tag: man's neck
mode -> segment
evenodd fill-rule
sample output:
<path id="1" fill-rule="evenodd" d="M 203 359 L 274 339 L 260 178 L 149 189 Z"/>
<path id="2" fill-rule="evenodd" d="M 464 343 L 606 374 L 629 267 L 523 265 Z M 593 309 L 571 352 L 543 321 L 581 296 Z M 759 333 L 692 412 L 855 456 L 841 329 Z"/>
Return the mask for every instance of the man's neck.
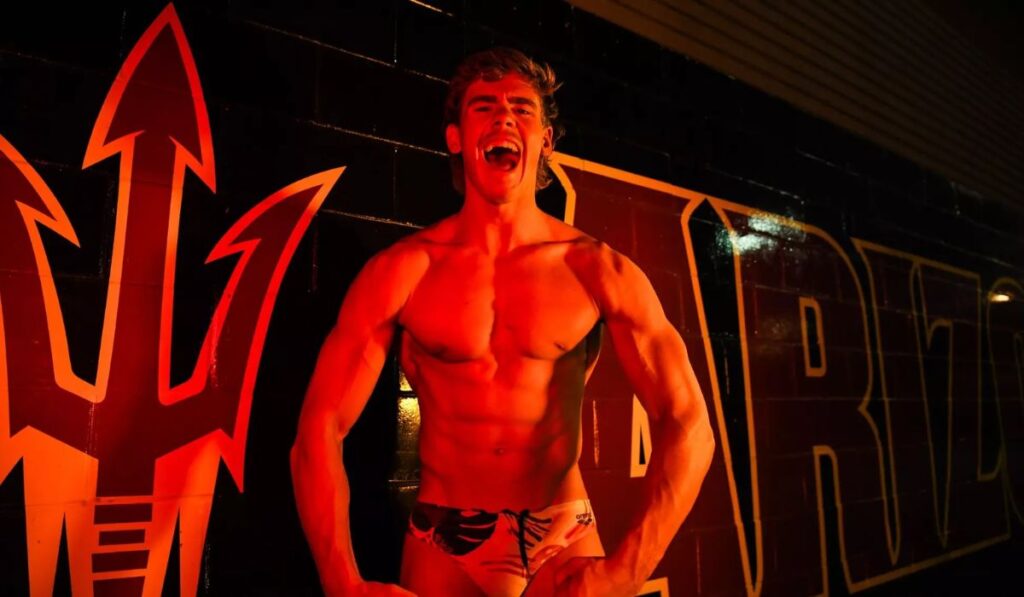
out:
<path id="1" fill-rule="evenodd" d="M 459 225 L 459 236 L 467 243 L 477 247 L 489 255 L 496 256 L 508 253 L 518 247 L 533 244 L 547 240 L 550 233 L 546 215 L 538 208 L 532 192 L 508 202 L 496 203 L 488 201 L 473 190 L 467 189 L 465 201 L 457 217 Z"/>

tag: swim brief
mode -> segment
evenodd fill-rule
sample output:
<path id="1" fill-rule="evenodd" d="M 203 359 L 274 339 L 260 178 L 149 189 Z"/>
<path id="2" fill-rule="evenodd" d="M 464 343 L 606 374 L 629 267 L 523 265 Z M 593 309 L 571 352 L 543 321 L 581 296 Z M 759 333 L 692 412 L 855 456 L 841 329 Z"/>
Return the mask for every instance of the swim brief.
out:
<path id="1" fill-rule="evenodd" d="M 595 530 L 594 518 L 589 499 L 580 499 L 551 506 L 536 512 L 504 510 L 496 512 L 474 509 L 461 509 L 417 502 L 410 517 L 409 533 L 448 554 L 488 597 L 520 596 L 541 565 L 567 547 Z"/>

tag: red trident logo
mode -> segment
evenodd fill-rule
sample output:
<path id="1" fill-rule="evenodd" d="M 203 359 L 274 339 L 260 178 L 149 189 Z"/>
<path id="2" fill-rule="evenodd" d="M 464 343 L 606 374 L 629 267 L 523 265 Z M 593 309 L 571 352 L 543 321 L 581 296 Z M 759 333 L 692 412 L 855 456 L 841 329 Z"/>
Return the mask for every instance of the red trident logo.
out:
<path id="1" fill-rule="evenodd" d="M 193 58 L 174 9 L 169 4 L 145 32 L 124 63 L 104 103 L 87 146 L 83 168 L 116 156 L 120 158 L 120 181 L 111 266 L 95 383 L 73 374 L 57 294 L 38 228 L 43 225 L 78 246 L 71 223 L 42 179 L 10 143 L 0 136 L 0 339 L 0 480 L 23 459 L 31 594 L 52 594 L 62 526 L 66 531 L 74 595 L 160 595 L 175 525 L 179 525 L 182 594 L 195 595 L 219 458 L 242 490 L 245 442 L 254 383 L 272 309 L 282 277 L 299 240 L 343 169 L 330 170 L 302 179 L 269 196 L 236 222 L 213 248 L 206 262 L 232 256 L 238 260 L 215 310 L 190 379 L 173 387 L 170 382 L 170 353 L 177 232 L 186 168 L 213 190 L 215 182 L 210 126 Z"/>

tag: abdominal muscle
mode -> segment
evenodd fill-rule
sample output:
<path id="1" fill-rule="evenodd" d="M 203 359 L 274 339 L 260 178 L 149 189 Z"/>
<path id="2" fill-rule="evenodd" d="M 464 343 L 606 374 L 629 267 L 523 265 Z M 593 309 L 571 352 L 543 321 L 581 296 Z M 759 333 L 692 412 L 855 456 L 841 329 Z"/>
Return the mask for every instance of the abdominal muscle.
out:
<path id="1" fill-rule="evenodd" d="M 588 498 L 577 463 L 580 451 L 580 409 L 583 395 L 584 355 L 580 347 L 570 351 L 556 361 L 520 357 L 498 365 L 492 358 L 490 366 L 474 361 L 450 364 L 415 348 L 402 351 L 402 365 L 419 397 L 421 421 L 419 443 L 421 471 L 420 501 L 464 509 L 501 510 L 539 510 L 556 503 Z"/>

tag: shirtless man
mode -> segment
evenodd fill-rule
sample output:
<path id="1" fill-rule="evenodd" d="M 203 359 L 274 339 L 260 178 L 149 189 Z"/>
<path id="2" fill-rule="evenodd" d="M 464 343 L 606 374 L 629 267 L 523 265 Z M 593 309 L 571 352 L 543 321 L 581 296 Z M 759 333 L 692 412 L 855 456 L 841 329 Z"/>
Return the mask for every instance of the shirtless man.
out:
<path id="1" fill-rule="evenodd" d="M 297 505 L 327 595 L 522 595 L 633 595 L 651 574 L 693 504 L 715 448 L 705 405 L 680 336 L 668 321 L 646 276 L 627 258 L 539 209 L 535 200 L 536 185 L 547 181 L 546 159 L 553 151 L 554 73 L 514 50 L 497 49 L 470 56 L 451 81 L 446 113 L 446 143 L 453 157 L 453 177 L 465 195 L 462 211 L 399 242 L 371 258 L 350 287 L 336 325 L 324 343 L 304 404 L 291 461 Z M 396 333 L 401 336 L 400 363 L 419 397 L 422 421 L 420 435 L 421 486 L 404 547 L 400 587 L 362 580 L 354 559 L 349 530 L 349 490 L 339 446 L 367 402 Z M 604 326 L 651 423 L 654 449 L 643 484 L 642 505 L 625 540 L 605 558 L 578 465 L 584 385 L 595 363 Z"/>

